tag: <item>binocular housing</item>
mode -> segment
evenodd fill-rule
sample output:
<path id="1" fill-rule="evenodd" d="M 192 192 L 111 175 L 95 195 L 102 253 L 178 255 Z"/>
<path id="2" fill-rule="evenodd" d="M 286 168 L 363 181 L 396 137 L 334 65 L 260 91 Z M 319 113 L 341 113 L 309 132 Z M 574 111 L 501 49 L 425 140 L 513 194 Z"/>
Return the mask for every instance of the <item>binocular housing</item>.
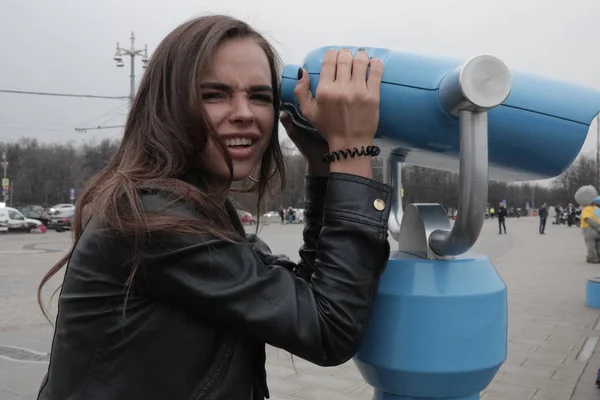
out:
<path id="1" fill-rule="evenodd" d="M 366 48 L 369 56 L 383 60 L 384 70 L 381 86 L 380 119 L 375 142 L 381 147 L 383 156 L 394 153 L 403 155 L 407 164 L 455 172 L 459 171 L 459 125 L 458 112 L 463 109 L 476 110 L 488 109 L 489 179 L 503 181 L 519 181 L 551 178 L 563 173 L 578 155 L 586 139 L 591 122 L 599 110 L 600 93 L 588 88 L 526 73 L 511 71 L 498 59 L 487 55 L 477 56 L 466 61 L 408 53 L 382 48 Z M 310 124 L 302 118 L 298 103 L 293 93 L 297 80 L 299 65 L 285 65 L 281 87 L 283 109 L 289 111 L 298 125 L 310 128 Z M 329 48 L 349 48 L 354 54 L 359 47 L 325 46 L 309 52 L 301 65 L 309 72 L 313 96 L 318 85 L 322 59 Z"/>

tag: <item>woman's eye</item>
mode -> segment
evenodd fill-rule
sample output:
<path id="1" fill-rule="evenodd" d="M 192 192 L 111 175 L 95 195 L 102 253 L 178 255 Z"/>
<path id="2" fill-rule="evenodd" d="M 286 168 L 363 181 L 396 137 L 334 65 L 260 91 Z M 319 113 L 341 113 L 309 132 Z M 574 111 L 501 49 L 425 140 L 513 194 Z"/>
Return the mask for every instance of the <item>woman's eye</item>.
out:
<path id="1" fill-rule="evenodd" d="M 221 93 L 215 92 L 208 92 L 202 94 L 202 99 L 205 100 L 211 100 L 224 99 L 225 97 L 225 95 Z"/>
<path id="2" fill-rule="evenodd" d="M 256 95 L 252 95 L 251 98 L 253 100 L 259 101 L 261 102 L 272 103 L 273 100 L 271 96 L 270 95 L 262 94 L 254 94 Z"/>

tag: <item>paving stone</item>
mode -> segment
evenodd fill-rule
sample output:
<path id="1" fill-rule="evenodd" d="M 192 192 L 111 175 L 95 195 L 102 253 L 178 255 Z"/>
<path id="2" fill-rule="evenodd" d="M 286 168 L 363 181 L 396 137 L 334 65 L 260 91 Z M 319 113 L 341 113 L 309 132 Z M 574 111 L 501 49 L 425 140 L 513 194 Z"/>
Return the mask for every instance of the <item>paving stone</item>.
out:
<path id="1" fill-rule="evenodd" d="M 501 369 L 505 374 L 508 373 L 516 374 L 522 376 L 527 376 L 544 379 L 551 379 L 557 372 L 552 368 L 541 369 L 535 368 L 529 368 L 521 366 L 508 365 L 504 365 Z"/>
<path id="2" fill-rule="evenodd" d="M 528 400 L 528 398 L 511 396 L 508 396 L 504 394 L 492 393 L 487 393 L 480 398 L 483 400 Z"/>
<path id="3" fill-rule="evenodd" d="M 355 393 L 335 391 L 330 390 L 318 387 L 311 387 L 306 389 L 295 394 L 294 397 L 302 399 L 309 399 L 314 400 L 318 399 L 337 400 L 371 400 L 373 394 L 367 394 L 359 395 Z"/>
<path id="4" fill-rule="evenodd" d="M 573 390 L 564 390 L 556 391 L 540 389 L 536 393 L 533 398 L 533 400 L 570 400 L 573 394 Z"/>
<path id="5" fill-rule="evenodd" d="M 519 397 L 523 398 L 530 399 L 534 396 L 538 389 L 534 388 L 513 385 L 511 384 L 499 382 L 493 382 L 486 391 L 488 395 L 489 394 L 497 394 L 506 396 Z"/>
<path id="6" fill-rule="evenodd" d="M 480 239 L 472 251 L 488 254 L 508 288 L 509 317 L 508 338 L 508 357 L 490 386 L 481 397 L 485 400 L 546 400 L 550 399 L 581 400 L 600 399 L 600 390 L 595 387 L 595 374 L 600 366 L 600 351 L 596 351 L 587 364 L 576 359 L 587 337 L 600 335 L 594 328 L 600 316 L 600 311 L 585 307 L 585 283 L 587 278 L 597 274 L 597 266 L 586 264 L 583 255 L 585 250 L 580 231 L 563 227 L 548 226 L 548 235 L 537 235 L 537 219 L 522 218 L 508 221 L 509 235 L 497 235 L 495 221 L 487 221 Z M 50 233 L 43 235 L 7 235 L 0 243 L 0 270 L 0 358 L 0 377 L 0 400 L 34 399 L 48 364 L 36 359 L 49 350 L 52 337 L 52 329 L 39 310 L 36 297 L 37 286 L 43 275 L 61 256 L 70 239 L 70 235 Z M 343 399 L 348 400 L 372 399 L 373 389 L 366 384 L 352 361 L 338 367 L 328 368 L 319 367 L 279 349 L 267 348 L 268 380 L 273 400 Z M 296 261 L 302 226 L 273 225 L 263 228 L 261 235 L 275 252 L 288 254 Z M 44 292 L 46 301 L 60 282 L 61 273 L 48 284 Z M 9 350 L 10 362 L 5 353 L 8 346 L 26 349 L 21 351 Z M 55 298 L 50 309 L 55 316 L 57 303 Z"/>
<path id="7" fill-rule="evenodd" d="M 535 377 L 511 373 L 505 373 L 503 377 L 498 380 L 499 383 L 531 388 L 542 389 L 559 392 L 567 391 L 572 394 L 575 387 L 573 383 L 564 382 L 560 381 Z"/>

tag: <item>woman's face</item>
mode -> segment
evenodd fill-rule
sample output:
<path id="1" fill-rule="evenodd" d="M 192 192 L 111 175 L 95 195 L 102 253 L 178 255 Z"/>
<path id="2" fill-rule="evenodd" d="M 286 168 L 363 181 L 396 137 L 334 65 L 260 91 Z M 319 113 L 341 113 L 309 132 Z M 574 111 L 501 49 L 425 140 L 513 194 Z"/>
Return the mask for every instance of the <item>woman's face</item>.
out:
<path id="1" fill-rule="evenodd" d="M 207 114 L 214 128 L 226 145 L 233 164 L 233 180 L 238 181 L 247 178 L 257 167 L 270 142 L 274 124 L 273 89 L 271 82 L 271 70 L 267 56 L 260 46 L 252 39 L 232 39 L 223 43 L 218 50 L 212 65 L 201 77 L 201 95 Z M 229 170 L 225 161 L 214 143 L 209 142 L 202 154 L 200 162 L 203 170 L 208 172 L 207 182 L 217 186 L 229 180 Z"/>

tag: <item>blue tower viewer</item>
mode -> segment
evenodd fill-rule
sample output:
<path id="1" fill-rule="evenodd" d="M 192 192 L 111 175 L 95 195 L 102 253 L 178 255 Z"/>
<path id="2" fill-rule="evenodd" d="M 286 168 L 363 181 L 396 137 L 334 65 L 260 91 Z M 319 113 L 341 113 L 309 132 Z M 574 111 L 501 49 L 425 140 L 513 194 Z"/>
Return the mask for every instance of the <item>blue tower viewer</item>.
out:
<path id="1" fill-rule="evenodd" d="M 386 179 L 396 190 L 391 201 L 390 232 L 399 243 L 397 251 L 393 252 L 381 279 L 371 316 L 361 347 L 354 360 L 364 379 L 373 387 L 375 400 L 478 400 L 507 357 L 507 287 L 487 256 L 469 252 L 479 236 L 484 222 L 490 176 L 498 180 L 528 180 L 554 177 L 562 173 L 573 162 L 584 143 L 590 124 L 600 107 L 600 93 L 579 86 L 522 73 L 513 73 L 497 58 L 486 55 L 474 57 L 464 62 L 368 47 L 367 52 L 385 62 L 381 90 L 380 120 L 376 140 L 387 160 Z M 403 211 L 401 190 L 401 166 L 405 163 L 460 173 L 460 192 L 456 222 L 451 224 L 444 209 L 439 204 L 411 204 Z M 289 111 L 297 124 L 313 129 L 303 118 L 293 93 L 299 66 L 289 65 L 284 69 L 282 87 L 283 108 Z M 317 87 L 322 57 L 327 49 L 340 46 L 328 46 L 311 51 L 302 65 L 310 73 L 312 94 Z"/>

